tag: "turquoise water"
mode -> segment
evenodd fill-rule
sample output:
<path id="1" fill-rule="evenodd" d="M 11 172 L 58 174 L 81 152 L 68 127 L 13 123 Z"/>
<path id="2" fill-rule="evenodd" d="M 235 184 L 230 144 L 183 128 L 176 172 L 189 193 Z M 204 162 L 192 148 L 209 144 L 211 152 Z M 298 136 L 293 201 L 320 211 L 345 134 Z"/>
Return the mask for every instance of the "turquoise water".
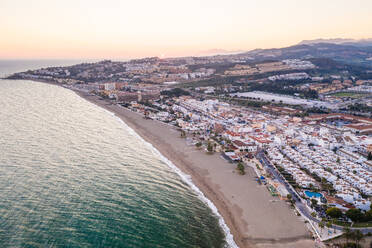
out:
<path id="1" fill-rule="evenodd" d="M 207 205 L 204 198 L 190 188 L 190 182 L 181 179 L 180 175 L 154 150 L 117 118 L 108 112 L 84 100 L 71 91 L 55 86 L 35 82 L 0 80 L 0 221 L 0 247 L 223 247 L 228 246 L 218 218 Z"/>
<path id="2" fill-rule="evenodd" d="M 323 196 L 321 193 L 309 191 L 305 191 L 304 193 L 310 198 L 312 197 L 319 198 Z"/>

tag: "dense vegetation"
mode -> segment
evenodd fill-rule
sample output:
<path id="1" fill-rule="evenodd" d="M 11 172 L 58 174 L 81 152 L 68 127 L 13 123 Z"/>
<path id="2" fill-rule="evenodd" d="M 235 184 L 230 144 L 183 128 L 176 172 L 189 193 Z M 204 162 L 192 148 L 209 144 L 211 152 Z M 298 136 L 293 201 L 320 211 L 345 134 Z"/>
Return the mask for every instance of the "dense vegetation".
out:
<path id="1" fill-rule="evenodd" d="M 191 94 L 187 91 L 183 89 L 179 88 L 174 88 L 174 89 L 162 91 L 161 94 L 162 95 L 170 97 L 177 97 L 186 95 L 190 95 Z"/>
<path id="2" fill-rule="evenodd" d="M 348 106 L 348 110 L 353 111 L 359 112 L 372 113 L 372 107 L 366 105 L 364 104 L 356 103 L 352 105 L 350 105 Z"/>
<path id="3" fill-rule="evenodd" d="M 359 209 L 353 208 L 346 211 L 344 215 L 341 210 L 335 207 L 331 207 L 326 210 L 326 214 L 330 217 L 336 219 L 343 217 L 347 217 L 349 219 L 354 222 L 372 222 L 372 209 L 371 209 L 368 211 L 362 211 Z"/>
<path id="4" fill-rule="evenodd" d="M 274 82 L 258 83 L 252 83 L 250 86 L 250 90 L 253 91 L 262 91 L 275 93 L 289 95 L 293 95 L 297 94 L 305 98 L 314 99 L 318 98 L 318 94 L 316 91 L 312 90 L 301 90 L 295 87 L 292 87 L 298 84 L 302 84 L 307 83 L 308 80 L 299 80 L 297 81 L 278 81 Z"/>

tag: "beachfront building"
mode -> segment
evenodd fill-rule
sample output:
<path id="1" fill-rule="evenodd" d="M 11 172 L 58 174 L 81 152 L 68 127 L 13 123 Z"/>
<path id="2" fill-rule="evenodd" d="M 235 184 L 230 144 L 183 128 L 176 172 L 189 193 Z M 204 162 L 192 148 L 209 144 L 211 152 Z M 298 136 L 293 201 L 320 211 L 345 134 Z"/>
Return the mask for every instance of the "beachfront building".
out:
<path id="1" fill-rule="evenodd" d="M 286 173 L 290 174 L 297 185 L 305 189 L 321 188 L 324 181 L 332 186 L 335 191 L 332 195 L 346 206 L 354 206 L 361 209 L 367 209 L 371 202 L 364 196 L 372 196 L 372 176 L 367 160 L 361 155 L 355 152 L 367 151 L 371 140 L 368 136 L 358 135 L 350 131 L 346 125 L 353 123 L 363 123 L 360 125 L 370 125 L 371 119 L 340 114 L 319 115 L 303 118 L 289 116 L 295 112 L 291 109 L 279 109 L 286 115 L 278 117 L 265 113 L 254 112 L 247 109 L 227 104 L 214 99 L 204 100 L 199 100 L 189 96 L 183 97 L 173 98 L 172 102 L 165 105 L 160 112 L 153 115 L 155 119 L 167 121 L 170 116 L 175 116 L 177 125 L 186 131 L 193 134 L 194 140 L 204 143 L 211 142 L 215 143 L 224 156 L 231 161 L 246 161 L 259 151 L 266 150 L 269 158 L 275 165 Z M 345 124 L 344 126 L 334 126 L 333 122 L 336 122 L 341 119 Z M 271 111 L 280 111 L 275 108 Z"/>
<path id="2" fill-rule="evenodd" d="M 317 188 L 319 186 L 318 185 L 314 179 L 302 171 L 299 166 L 292 162 L 288 159 L 284 157 L 278 148 L 274 147 L 267 149 L 267 152 L 268 156 L 273 163 L 275 165 L 284 169 L 287 173 L 291 174 L 294 179 L 298 185 L 304 188 L 308 188 L 313 187 Z"/>

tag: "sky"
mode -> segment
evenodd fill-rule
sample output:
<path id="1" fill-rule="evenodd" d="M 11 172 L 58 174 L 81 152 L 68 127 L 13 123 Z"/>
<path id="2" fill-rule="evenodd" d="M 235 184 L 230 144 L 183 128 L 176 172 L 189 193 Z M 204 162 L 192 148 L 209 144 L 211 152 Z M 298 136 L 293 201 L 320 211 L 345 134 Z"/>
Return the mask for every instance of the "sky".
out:
<path id="1" fill-rule="evenodd" d="M 0 59 L 54 59 L 59 58 L 122 59 L 152 56 L 167 57 L 195 55 L 213 49 L 222 49 L 230 51 L 245 51 L 258 48 L 269 48 L 291 46 L 303 40 L 322 38 L 372 38 L 372 0 L 366 0 L 169 0 L 0 0 Z"/>

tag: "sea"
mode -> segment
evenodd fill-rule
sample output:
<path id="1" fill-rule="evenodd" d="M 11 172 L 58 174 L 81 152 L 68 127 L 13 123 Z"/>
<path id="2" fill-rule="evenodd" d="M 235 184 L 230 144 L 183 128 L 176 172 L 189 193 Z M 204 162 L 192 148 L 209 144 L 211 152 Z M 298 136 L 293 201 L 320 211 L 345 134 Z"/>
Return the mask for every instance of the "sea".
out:
<path id="1" fill-rule="evenodd" d="M 192 182 L 189 176 L 184 174 L 123 122 L 113 114 L 83 99 L 72 91 L 58 86 L 24 80 L 9 80 L 1 79 L 0 84 L 0 247 L 164 247 L 236 247 L 228 228 L 215 207 Z M 0 60 L 0 78 L 12 73 L 51 66 L 61 66 L 75 64 L 84 61 L 48 60 Z"/>

